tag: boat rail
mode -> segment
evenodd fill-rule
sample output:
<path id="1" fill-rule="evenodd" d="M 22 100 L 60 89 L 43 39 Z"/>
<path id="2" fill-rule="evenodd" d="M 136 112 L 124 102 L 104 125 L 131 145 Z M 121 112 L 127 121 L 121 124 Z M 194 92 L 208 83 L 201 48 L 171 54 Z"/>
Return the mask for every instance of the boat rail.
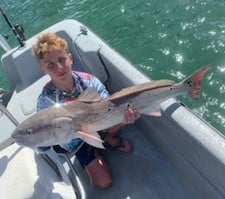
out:
<path id="1" fill-rule="evenodd" d="M 8 110 L 1 102 L 0 105 L 0 110 L 1 114 L 3 114 L 3 112 L 16 127 L 19 123 L 16 119 Z"/>

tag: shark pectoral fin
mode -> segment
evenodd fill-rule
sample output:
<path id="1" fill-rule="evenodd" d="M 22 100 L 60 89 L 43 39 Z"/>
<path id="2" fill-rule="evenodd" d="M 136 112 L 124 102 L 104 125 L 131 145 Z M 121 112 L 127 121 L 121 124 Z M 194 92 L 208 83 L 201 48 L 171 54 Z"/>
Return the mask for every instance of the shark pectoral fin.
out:
<path id="1" fill-rule="evenodd" d="M 98 148 L 104 149 L 105 147 L 103 146 L 103 142 L 104 142 L 100 137 L 100 135 L 96 132 L 86 132 L 79 130 L 77 131 L 76 131 L 79 137 L 84 141 L 90 145 L 95 147 Z"/>
<path id="2" fill-rule="evenodd" d="M 161 117 L 161 111 L 153 111 L 151 112 L 142 112 L 141 114 L 149 116 L 157 117 Z"/>

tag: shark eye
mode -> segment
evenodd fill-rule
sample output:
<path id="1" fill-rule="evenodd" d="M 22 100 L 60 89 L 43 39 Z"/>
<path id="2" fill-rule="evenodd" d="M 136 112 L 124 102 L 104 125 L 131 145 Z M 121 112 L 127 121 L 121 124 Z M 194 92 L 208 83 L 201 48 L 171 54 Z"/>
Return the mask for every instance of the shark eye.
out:
<path id="1" fill-rule="evenodd" d="M 27 130 L 27 134 L 30 135 L 33 133 L 33 129 L 31 128 Z"/>

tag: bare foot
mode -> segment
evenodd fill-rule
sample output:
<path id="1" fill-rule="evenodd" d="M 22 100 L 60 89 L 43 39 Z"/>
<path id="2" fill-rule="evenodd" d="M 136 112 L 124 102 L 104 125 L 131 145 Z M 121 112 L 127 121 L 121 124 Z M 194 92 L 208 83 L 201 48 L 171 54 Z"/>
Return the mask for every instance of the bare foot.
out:
<path id="1" fill-rule="evenodd" d="M 106 136 L 106 138 L 104 139 L 107 144 L 108 144 L 110 148 L 115 149 L 122 152 L 129 154 L 132 154 L 133 150 L 134 150 L 133 147 L 132 143 L 128 140 L 127 139 L 123 139 L 119 136 Z"/>

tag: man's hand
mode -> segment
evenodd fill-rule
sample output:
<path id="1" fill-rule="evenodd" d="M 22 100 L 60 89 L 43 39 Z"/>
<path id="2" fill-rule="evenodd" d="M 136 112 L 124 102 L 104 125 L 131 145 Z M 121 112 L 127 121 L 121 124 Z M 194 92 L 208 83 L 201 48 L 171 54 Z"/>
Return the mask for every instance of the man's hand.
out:
<path id="1" fill-rule="evenodd" d="M 133 108 L 127 108 L 125 111 L 124 119 L 122 123 L 125 124 L 133 124 L 140 116 L 140 115 L 137 109 Z"/>

